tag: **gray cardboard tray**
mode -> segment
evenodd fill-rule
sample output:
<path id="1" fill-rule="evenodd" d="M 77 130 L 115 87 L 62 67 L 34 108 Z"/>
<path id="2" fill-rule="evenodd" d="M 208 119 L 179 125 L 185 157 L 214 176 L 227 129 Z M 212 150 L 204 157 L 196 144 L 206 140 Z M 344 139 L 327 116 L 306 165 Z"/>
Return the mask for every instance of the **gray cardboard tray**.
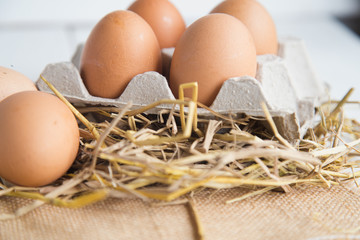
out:
<path id="1" fill-rule="evenodd" d="M 280 39 L 278 55 L 262 55 L 257 57 L 257 73 L 255 78 L 246 76 L 228 79 L 223 85 L 214 102 L 210 107 L 214 111 L 225 114 L 230 113 L 240 113 L 263 118 L 264 114 L 260 102 L 265 102 L 278 127 L 279 132 L 287 139 L 292 141 L 301 138 L 312 124 L 314 117 L 315 107 L 328 99 L 328 90 L 327 85 L 317 79 L 312 69 L 303 40 L 296 38 L 289 37 Z M 47 65 L 41 75 L 57 88 L 68 100 L 74 104 L 98 105 L 123 107 L 131 101 L 135 109 L 162 99 L 175 99 L 169 87 L 165 77 L 155 72 L 148 72 L 134 76 L 121 96 L 116 99 L 109 99 L 91 96 L 83 83 L 78 70 L 83 46 L 81 43 L 73 57 L 71 62 L 62 62 Z M 170 66 L 173 49 L 162 49 L 164 66 Z M 36 83 L 39 90 L 47 92 L 52 92 L 40 78 Z M 173 108 L 168 105 L 161 105 L 147 113 L 156 113 L 160 110 Z M 209 111 L 199 108 L 198 115 L 209 115 Z M 165 70 L 165 75 L 169 72 Z"/>

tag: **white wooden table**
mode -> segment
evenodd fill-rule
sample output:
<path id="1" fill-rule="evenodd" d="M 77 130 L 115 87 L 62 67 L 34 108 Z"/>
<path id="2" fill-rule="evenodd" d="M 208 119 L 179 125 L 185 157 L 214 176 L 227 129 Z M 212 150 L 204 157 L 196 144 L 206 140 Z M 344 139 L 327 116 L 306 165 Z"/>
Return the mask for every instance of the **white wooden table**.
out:
<path id="1" fill-rule="evenodd" d="M 131 4 L 131 0 L 109 0 L 105 1 L 85 0 L 72 1 L 68 0 L 55 0 L 51 1 L 43 0 L 0 0 L 0 65 L 12 68 L 23 73 L 35 81 L 47 63 L 63 61 L 69 61 L 78 43 L 84 42 L 95 23 L 106 14 L 114 10 L 125 9 Z M 340 99 L 352 86 L 357 89 L 352 99 L 360 100 L 360 38 L 350 31 L 332 15 L 336 14 L 341 15 L 353 11 L 359 2 L 355 0 L 320 0 L 316 1 L 304 0 L 262 0 L 264 4 L 274 17 L 279 36 L 285 36 L 290 35 L 303 38 L 306 44 L 315 71 L 319 78 L 329 83 L 332 88 L 332 98 Z M 210 11 L 221 0 L 173 0 L 172 2 L 178 7 L 188 24 Z"/>

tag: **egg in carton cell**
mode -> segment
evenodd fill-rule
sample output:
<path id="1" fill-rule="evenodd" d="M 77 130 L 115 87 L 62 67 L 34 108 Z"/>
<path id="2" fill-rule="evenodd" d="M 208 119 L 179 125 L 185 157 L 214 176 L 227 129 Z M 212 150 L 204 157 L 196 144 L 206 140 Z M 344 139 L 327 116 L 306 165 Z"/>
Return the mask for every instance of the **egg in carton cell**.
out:
<path id="1" fill-rule="evenodd" d="M 278 55 L 263 55 L 257 56 L 257 73 L 255 78 L 247 76 L 232 78 L 225 81 L 216 98 L 210 108 L 215 111 L 221 113 L 245 114 L 256 117 L 265 117 L 261 105 L 262 101 L 266 104 L 277 126 L 279 133 L 288 140 L 293 141 L 303 137 L 309 127 L 313 125 L 315 108 L 328 99 L 328 86 L 317 79 L 312 69 L 303 40 L 292 37 L 287 37 L 279 39 L 279 46 Z M 41 75 L 56 87 L 60 93 L 75 105 L 79 104 L 96 105 L 124 107 L 130 100 L 133 104 L 133 108 L 139 108 L 163 99 L 176 99 L 168 86 L 167 78 L 156 72 L 148 72 L 135 76 L 130 82 L 120 97 L 116 99 L 109 99 L 91 96 L 85 86 L 79 73 L 80 58 L 83 44 L 79 44 L 71 62 L 64 62 L 47 65 Z M 164 68 L 164 76 L 168 74 L 174 48 L 162 49 Z M 40 91 L 52 92 L 44 82 L 39 78 L 36 84 Z M 173 105 L 161 105 L 146 112 L 154 114 L 163 109 L 171 109 Z M 208 111 L 201 108 L 197 110 L 199 115 L 211 115 Z"/>

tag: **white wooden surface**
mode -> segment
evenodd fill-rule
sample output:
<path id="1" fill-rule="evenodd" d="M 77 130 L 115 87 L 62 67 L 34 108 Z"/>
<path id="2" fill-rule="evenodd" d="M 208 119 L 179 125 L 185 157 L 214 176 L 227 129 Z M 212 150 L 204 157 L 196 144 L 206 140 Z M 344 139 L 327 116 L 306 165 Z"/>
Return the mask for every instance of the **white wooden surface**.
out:
<path id="1" fill-rule="evenodd" d="M 12 68 L 26 75 L 35 81 L 47 63 L 69 61 L 78 43 L 85 41 L 94 24 L 102 17 L 109 12 L 120 9 L 125 9 L 133 2 L 129 0 L 106 0 L 102 1 L 90 0 L 78 0 L 74 1 L 68 0 L 0 0 L 0 65 Z M 329 83 L 332 87 L 332 98 L 341 98 L 351 86 L 357 88 L 353 99 L 360 100 L 360 38 L 335 19 L 334 15 L 340 15 L 352 13 L 358 9 L 359 1 L 355 0 L 261 0 L 273 16 L 280 36 L 290 35 L 299 37 L 304 39 L 315 71 L 319 78 Z M 171 0 L 181 12 L 188 24 L 209 12 L 221 0 Z"/>

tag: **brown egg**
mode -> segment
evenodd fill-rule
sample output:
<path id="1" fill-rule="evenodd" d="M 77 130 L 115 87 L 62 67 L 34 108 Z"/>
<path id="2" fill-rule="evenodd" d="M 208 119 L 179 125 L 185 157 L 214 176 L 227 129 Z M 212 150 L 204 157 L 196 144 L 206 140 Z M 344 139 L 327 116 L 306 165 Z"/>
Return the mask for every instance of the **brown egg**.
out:
<path id="1" fill-rule="evenodd" d="M 95 26 L 87 40 L 81 58 L 80 71 L 85 85 L 91 95 L 106 98 L 116 98 L 120 96 L 132 78 L 139 74 L 149 71 L 156 71 L 161 72 L 161 51 L 156 36 L 148 23 L 135 13 L 130 11 L 116 11 L 107 15 Z"/>
<path id="2" fill-rule="evenodd" d="M 211 14 L 201 18 L 188 27 L 176 46 L 171 65 L 170 76 L 170 87 L 177 98 L 180 84 L 190 82 L 198 82 L 199 89 L 198 92 L 200 102 L 210 106 L 220 89 L 224 81 L 232 77 L 242 76 L 246 75 L 254 77 L 256 73 L 256 67 L 257 67 L 255 46 L 251 35 L 246 27 L 238 19 L 226 14 Z M 186 96 L 191 96 L 187 93 Z"/>
<path id="3" fill-rule="evenodd" d="M 213 9 L 210 13 L 224 13 L 229 14 L 237 18 L 243 22 L 247 27 L 251 33 L 254 39 L 257 51 L 257 55 L 270 54 L 277 54 L 278 44 L 276 29 L 274 22 L 271 16 L 268 12 L 260 3 L 255 0 L 225 0 Z"/>
<path id="4" fill-rule="evenodd" d="M 69 169 L 76 157 L 79 144 L 79 132 L 76 119 L 66 105 L 53 95 L 37 91 L 26 91 L 11 95 L 0 103 L 0 176 L 12 183 L 24 186 L 40 186 L 48 184 L 54 181 L 60 177 Z"/>
<path id="5" fill-rule="evenodd" d="M 37 91 L 37 89 L 33 82 L 28 78 L 24 75 L 16 71 L 0 66 L 0 102 L 7 97 L 15 93 L 23 91 Z"/>
<path id="6" fill-rule="evenodd" d="M 128 9 L 138 14 L 147 21 L 154 31 L 158 39 L 161 48 L 175 47 L 177 42 L 185 30 L 186 26 L 184 21 L 181 15 L 174 5 L 170 1 L 166 0 L 136 0 Z"/>

